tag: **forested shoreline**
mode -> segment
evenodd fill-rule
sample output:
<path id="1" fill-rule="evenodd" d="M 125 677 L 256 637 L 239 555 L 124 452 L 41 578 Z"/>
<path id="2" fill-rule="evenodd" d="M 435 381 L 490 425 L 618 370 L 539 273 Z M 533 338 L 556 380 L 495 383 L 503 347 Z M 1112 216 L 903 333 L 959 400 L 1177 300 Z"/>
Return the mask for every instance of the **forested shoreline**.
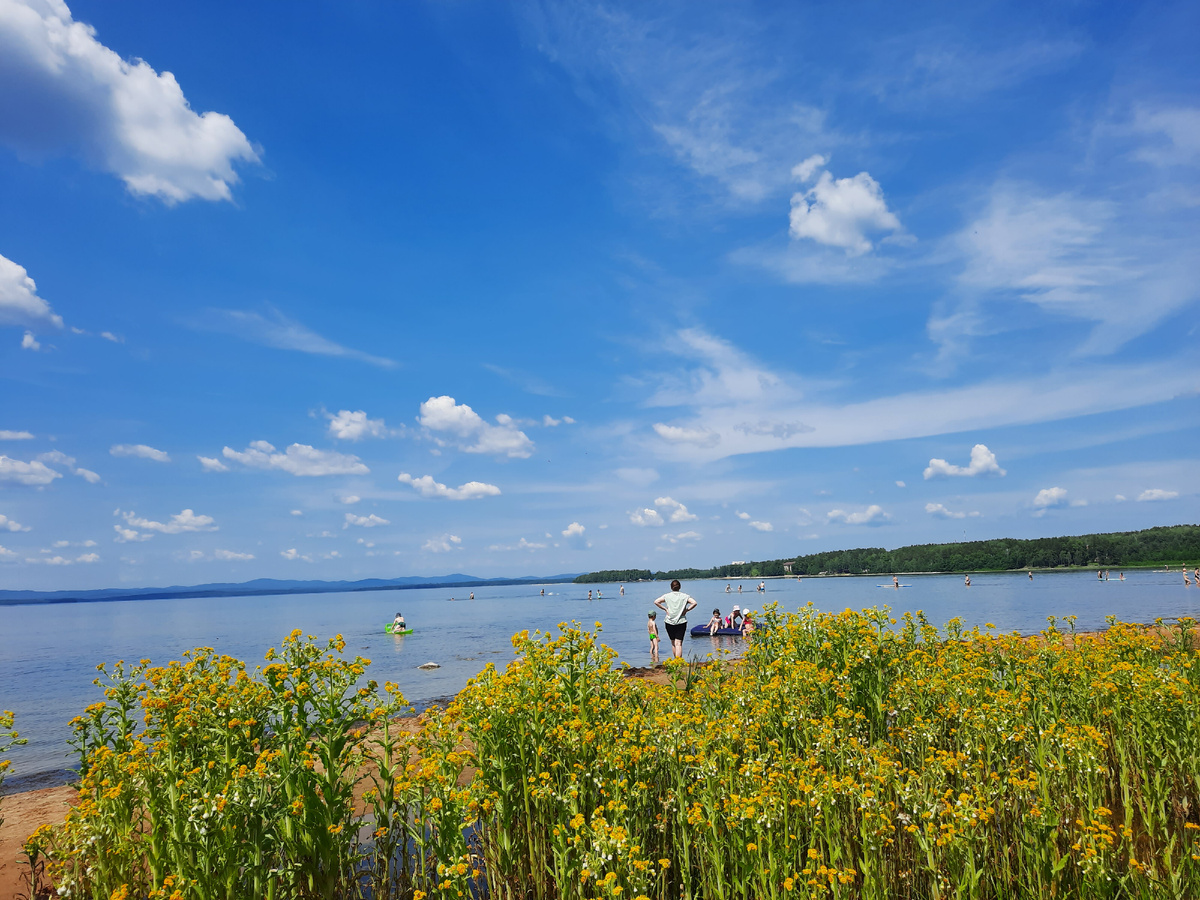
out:
<path id="1" fill-rule="evenodd" d="M 648 569 L 603 570 L 579 576 L 575 583 L 605 583 L 625 581 L 712 578 L 753 578 L 789 575 L 828 575 L 910 573 L 955 573 L 1088 567 L 1110 568 L 1191 564 L 1200 563 L 1200 525 L 1159 526 L 1138 531 L 1029 539 L 998 539 L 981 541 L 915 545 L 889 550 L 882 548 L 861 548 L 823 552 L 790 558 L 732 563 L 707 569 L 688 568 L 653 572 Z"/>

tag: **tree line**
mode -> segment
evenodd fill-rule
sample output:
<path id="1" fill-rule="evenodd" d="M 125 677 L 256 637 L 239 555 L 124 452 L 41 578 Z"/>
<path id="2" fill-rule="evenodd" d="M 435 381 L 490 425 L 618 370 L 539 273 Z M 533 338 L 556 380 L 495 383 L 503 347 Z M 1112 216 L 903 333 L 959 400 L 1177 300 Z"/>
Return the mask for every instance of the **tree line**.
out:
<path id="1" fill-rule="evenodd" d="M 892 550 L 881 548 L 861 548 L 823 552 L 784 559 L 732 563 L 707 569 L 688 568 L 654 572 L 647 569 L 607 570 L 579 576 L 575 583 L 602 583 L 626 581 L 713 578 L 754 578 L 789 575 L 876 574 L 928 572 L 953 573 L 1077 567 L 1117 568 L 1138 566 L 1195 564 L 1200 558 L 1200 525 L 1160 526 L 1139 531 L 1030 539 L 1004 539 L 906 546 Z"/>

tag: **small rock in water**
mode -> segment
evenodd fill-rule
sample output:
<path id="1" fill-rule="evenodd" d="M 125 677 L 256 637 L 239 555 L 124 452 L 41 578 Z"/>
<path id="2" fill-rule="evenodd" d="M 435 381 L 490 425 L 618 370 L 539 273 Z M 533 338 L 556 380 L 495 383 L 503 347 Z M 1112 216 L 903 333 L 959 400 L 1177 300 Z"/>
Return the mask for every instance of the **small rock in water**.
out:
<path id="1" fill-rule="evenodd" d="M 417 667 L 418 669 L 427 670 L 436 669 L 442 667 L 438 663 L 431 661 Z"/>

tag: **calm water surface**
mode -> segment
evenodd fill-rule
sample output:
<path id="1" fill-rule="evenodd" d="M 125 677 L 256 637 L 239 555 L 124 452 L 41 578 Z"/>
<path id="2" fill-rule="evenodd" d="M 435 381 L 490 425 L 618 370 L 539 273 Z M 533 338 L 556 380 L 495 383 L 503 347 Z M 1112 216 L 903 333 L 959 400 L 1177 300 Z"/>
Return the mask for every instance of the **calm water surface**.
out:
<path id="1" fill-rule="evenodd" d="M 560 621 L 603 622 L 603 639 L 631 666 L 650 663 L 645 627 L 652 600 L 668 589 L 663 583 L 627 584 L 622 598 L 616 585 L 546 585 L 544 598 L 536 585 L 477 587 L 474 601 L 466 599 L 470 590 L 436 588 L 415 590 L 0 607 L 0 708 L 16 711 L 18 729 L 30 742 L 9 752 L 14 766 L 5 791 L 21 790 L 65 780 L 64 767 L 72 764 L 66 745 L 69 719 L 101 696 L 92 683 L 97 662 L 149 658 L 162 665 L 194 646 L 207 646 L 255 665 L 295 627 L 324 639 L 340 632 L 347 640 L 347 652 L 372 659 L 368 677 L 398 682 L 409 701 L 419 706 L 453 695 L 490 662 L 502 667 L 514 658 L 510 638 L 515 631 L 554 629 Z M 991 622 L 1001 631 L 1037 632 L 1051 615 L 1077 615 L 1079 630 L 1103 628 L 1107 614 L 1134 622 L 1187 615 L 1200 617 L 1200 588 L 1186 588 L 1178 572 L 1127 572 L 1125 581 L 1098 582 L 1094 573 L 1007 574 L 974 576 L 969 590 L 960 576 L 908 576 L 901 581 L 912 586 L 894 591 L 887 577 L 768 579 L 766 595 L 755 593 L 756 581 L 731 582 L 732 594 L 724 593 L 725 581 L 692 581 L 683 587 L 700 602 L 691 624 L 702 624 L 715 606 L 727 613 L 735 603 L 757 609 L 769 601 L 790 612 L 810 602 L 823 611 L 889 604 L 894 614 L 921 609 L 938 626 L 958 615 L 969 626 Z M 401 638 L 384 634 L 382 626 L 401 610 L 416 633 Z M 714 649 L 713 639 L 687 639 L 686 655 L 706 655 Z M 415 667 L 430 660 L 442 668 L 425 672 Z M 603 599 L 587 601 L 588 587 L 603 592 Z M 720 639 L 736 651 L 737 639 Z"/>

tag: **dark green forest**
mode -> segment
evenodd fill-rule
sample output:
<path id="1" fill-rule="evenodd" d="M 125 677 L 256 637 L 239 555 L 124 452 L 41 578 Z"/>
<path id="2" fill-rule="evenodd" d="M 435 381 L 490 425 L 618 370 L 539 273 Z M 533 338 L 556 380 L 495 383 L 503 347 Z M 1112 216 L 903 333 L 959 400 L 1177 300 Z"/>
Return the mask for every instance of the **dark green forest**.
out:
<path id="1" fill-rule="evenodd" d="M 1200 561 L 1200 525 L 1154 527 L 1140 531 L 1043 538 L 1027 540 L 1011 539 L 906 546 L 892 550 L 881 548 L 862 548 L 825 552 L 784 559 L 729 564 L 706 569 L 689 568 L 654 572 L 646 569 L 608 570 L 578 576 L 575 583 L 603 583 L 625 581 L 712 578 L 753 578 L 787 575 L 879 574 L 928 572 L 957 573 L 1079 567 L 1117 568 L 1141 566 L 1195 564 Z"/>

